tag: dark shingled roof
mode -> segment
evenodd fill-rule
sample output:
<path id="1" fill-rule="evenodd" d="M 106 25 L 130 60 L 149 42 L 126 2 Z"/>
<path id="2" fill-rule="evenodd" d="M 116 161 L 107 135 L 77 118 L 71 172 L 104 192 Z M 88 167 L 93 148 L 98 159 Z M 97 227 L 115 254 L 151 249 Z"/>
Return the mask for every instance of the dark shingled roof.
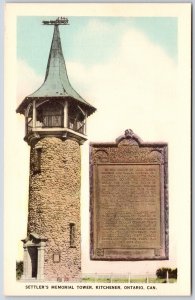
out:
<path id="1" fill-rule="evenodd" d="M 62 49 L 59 30 L 58 25 L 54 25 L 54 30 L 52 42 L 47 66 L 45 78 L 44 82 L 38 90 L 26 97 L 17 109 L 17 112 L 24 113 L 24 109 L 32 100 L 36 98 L 40 99 L 47 98 L 70 99 L 75 100 L 84 106 L 88 112 L 88 116 L 96 110 L 96 109 L 84 100 L 72 87 L 69 81 Z"/>

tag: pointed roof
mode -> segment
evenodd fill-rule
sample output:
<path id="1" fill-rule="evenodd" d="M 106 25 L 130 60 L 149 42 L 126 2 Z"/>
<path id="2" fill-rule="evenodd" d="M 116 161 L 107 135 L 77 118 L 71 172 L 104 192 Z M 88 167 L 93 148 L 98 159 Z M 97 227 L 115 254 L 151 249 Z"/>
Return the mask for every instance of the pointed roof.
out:
<path id="1" fill-rule="evenodd" d="M 23 113 L 23 111 L 26 106 L 32 100 L 36 98 L 59 98 L 63 99 L 63 97 L 75 100 L 81 104 L 85 106 L 89 114 L 93 113 L 96 109 L 84 100 L 72 87 L 69 81 L 62 49 L 59 30 L 58 25 L 54 25 L 54 30 L 52 42 L 50 50 L 46 72 L 45 79 L 43 83 L 40 88 L 33 93 L 26 97 L 17 109 L 17 112 Z"/>

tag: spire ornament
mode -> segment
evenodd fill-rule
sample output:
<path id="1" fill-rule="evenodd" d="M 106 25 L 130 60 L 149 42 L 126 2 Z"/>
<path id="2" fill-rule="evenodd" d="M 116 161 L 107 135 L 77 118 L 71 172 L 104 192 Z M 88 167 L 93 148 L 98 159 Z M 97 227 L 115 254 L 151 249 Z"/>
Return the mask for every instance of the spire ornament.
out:
<path id="1" fill-rule="evenodd" d="M 42 21 L 42 24 L 45 25 L 69 25 L 69 21 L 68 18 L 64 17 L 59 17 L 55 20 L 51 20 L 47 21 L 49 20 Z"/>

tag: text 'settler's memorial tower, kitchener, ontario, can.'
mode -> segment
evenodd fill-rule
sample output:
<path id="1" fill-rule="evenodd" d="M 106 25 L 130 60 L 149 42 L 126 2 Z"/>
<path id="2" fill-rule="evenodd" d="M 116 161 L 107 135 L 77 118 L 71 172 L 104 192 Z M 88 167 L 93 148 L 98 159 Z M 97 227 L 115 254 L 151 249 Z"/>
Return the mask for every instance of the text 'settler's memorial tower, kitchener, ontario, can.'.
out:
<path id="1" fill-rule="evenodd" d="M 24 254 L 24 263 L 23 280 L 35 279 L 40 280 L 57 280 L 72 281 L 80 278 L 81 271 L 80 216 L 80 170 L 81 166 L 80 157 L 80 146 L 86 139 L 86 120 L 96 109 L 84 100 L 72 87 L 69 81 L 62 50 L 59 29 L 59 25 L 68 25 L 68 19 L 60 17 L 54 21 L 43 21 L 43 25 L 54 25 L 54 30 L 44 82 L 39 89 L 24 99 L 17 109 L 17 113 L 22 113 L 25 117 L 25 125 L 26 131 L 24 140 L 30 145 L 30 163 L 29 196 L 28 216 L 27 237 L 23 240 Z"/>

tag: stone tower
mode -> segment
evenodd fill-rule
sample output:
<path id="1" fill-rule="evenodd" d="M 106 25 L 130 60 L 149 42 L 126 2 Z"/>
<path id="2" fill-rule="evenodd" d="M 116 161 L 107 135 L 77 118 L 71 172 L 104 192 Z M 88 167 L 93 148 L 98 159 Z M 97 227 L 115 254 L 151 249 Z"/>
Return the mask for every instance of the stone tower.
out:
<path id="1" fill-rule="evenodd" d="M 65 18 L 59 18 L 54 21 L 43 21 L 43 25 L 54 25 L 54 30 L 44 82 L 39 89 L 24 99 L 17 109 L 17 113 L 22 113 L 25 117 L 25 124 L 26 132 L 24 140 L 30 145 L 30 162 L 29 195 L 27 236 L 23 241 L 24 253 L 24 270 L 23 279 L 52 280 L 60 280 L 71 281 L 79 278 L 81 271 L 81 256 L 80 241 L 81 237 L 80 226 L 80 146 L 86 139 L 86 118 L 95 111 L 95 108 L 86 102 L 72 87 L 68 78 L 60 40 L 59 25 L 66 25 L 69 21 Z"/>

